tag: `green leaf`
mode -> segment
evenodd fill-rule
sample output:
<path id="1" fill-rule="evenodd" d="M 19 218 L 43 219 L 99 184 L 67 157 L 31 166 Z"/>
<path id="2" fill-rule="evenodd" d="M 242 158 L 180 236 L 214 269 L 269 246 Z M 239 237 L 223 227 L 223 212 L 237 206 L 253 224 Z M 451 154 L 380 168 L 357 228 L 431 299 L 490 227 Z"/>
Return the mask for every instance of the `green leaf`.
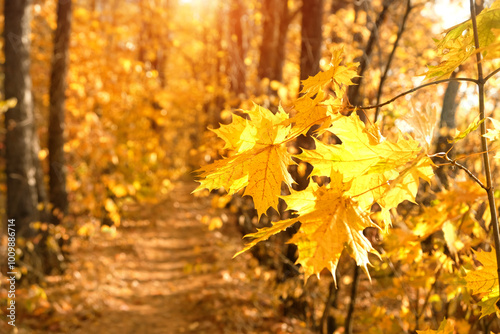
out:
<path id="1" fill-rule="evenodd" d="M 452 139 L 447 141 L 450 143 L 455 143 L 463 139 L 471 132 L 477 129 L 485 120 L 486 119 L 480 119 L 482 120 L 476 119 L 473 123 L 469 124 L 469 125 L 466 130 L 462 131 L 456 136 Z"/>

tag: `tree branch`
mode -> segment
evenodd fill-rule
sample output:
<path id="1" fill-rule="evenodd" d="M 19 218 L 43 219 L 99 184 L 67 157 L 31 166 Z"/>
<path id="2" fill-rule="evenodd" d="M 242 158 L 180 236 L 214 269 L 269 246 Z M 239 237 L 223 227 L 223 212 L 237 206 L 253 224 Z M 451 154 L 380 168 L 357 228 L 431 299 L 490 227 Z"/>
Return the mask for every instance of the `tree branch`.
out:
<path id="1" fill-rule="evenodd" d="M 454 81 L 465 81 L 472 82 L 478 84 L 478 80 L 470 78 L 448 78 L 450 79 L 445 79 L 432 82 L 421 85 L 404 92 L 398 95 L 393 98 L 382 103 L 377 105 L 365 106 L 354 106 L 347 108 L 352 110 L 356 109 L 363 110 L 372 109 L 386 105 L 387 105 L 404 96 L 426 87 L 438 84 L 445 82 Z"/>
<path id="2" fill-rule="evenodd" d="M 411 5 L 411 0 L 407 0 L 406 10 L 403 17 L 400 27 L 398 31 L 397 36 L 390 54 L 383 74 L 380 79 L 377 95 L 376 104 L 377 106 L 380 102 L 380 100 L 382 93 L 383 85 L 387 77 L 388 72 L 400 39 L 405 29 L 406 22 L 409 15 L 413 7 Z M 376 107 L 376 110 L 374 118 L 374 124 L 376 122 L 379 114 L 380 107 Z"/>
<path id="3" fill-rule="evenodd" d="M 472 173 L 468 168 L 454 160 L 448 157 L 447 153 L 442 152 L 440 153 L 435 154 L 435 156 L 442 158 L 449 162 L 450 164 L 459 168 L 463 170 L 477 183 L 484 189 L 487 190 L 487 186 Z"/>
<path id="4" fill-rule="evenodd" d="M 484 81 L 485 84 L 486 82 L 487 81 L 493 76 L 499 72 L 500 72 L 500 68 L 498 68 L 492 72 L 485 77 L 483 81 Z"/>

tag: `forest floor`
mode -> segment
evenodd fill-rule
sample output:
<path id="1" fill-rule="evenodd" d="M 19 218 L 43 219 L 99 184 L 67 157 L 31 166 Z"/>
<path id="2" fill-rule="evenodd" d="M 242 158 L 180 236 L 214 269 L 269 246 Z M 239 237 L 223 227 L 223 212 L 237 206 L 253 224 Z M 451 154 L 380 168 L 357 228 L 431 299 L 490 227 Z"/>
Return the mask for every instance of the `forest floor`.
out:
<path id="1" fill-rule="evenodd" d="M 194 182 L 178 182 L 167 199 L 157 204 L 130 208 L 114 237 L 100 232 L 87 240 L 83 239 L 73 243 L 70 258 L 70 267 L 64 276 L 49 277 L 45 290 L 48 296 L 45 309 L 38 304 L 40 312 L 18 317 L 17 333 L 73 333 L 77 334 L 100 333 L 105 334 L 154 333 L 310 333 L 303 322 L 283 317 L 279 297 L 272 290 L 273 273 L 262 269 L 250 254 L 243 254 L 232 260 L 233 255 L 242 247 L 241 235 L 234 222 L 225 223 L 221 229 L 210 231 L 204 219 L 208 211 L 214 213 L 209 197 L 193 197 Z"/>

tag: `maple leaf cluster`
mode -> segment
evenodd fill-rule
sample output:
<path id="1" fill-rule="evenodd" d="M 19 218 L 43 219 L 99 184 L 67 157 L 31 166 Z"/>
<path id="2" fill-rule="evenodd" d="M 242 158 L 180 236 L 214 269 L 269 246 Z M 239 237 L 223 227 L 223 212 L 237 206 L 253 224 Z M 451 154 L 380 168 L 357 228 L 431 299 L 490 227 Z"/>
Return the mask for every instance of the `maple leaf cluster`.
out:
<path id="1" fill-rule="evenodd" d="M 303 267 L 306 277 L 317 275 L 325 268 L 335 272 L 341 254 L 345 249 L 367 273 L 368 253 L 377 253 L 362 232 L 368 227 L 382 228 L 370 219 L 370 209 L 376 202 L 381 208 L 381 226 L 390 226 L 390 210 L 405 200 L 415 201 L 420 177 L 428 181 L 433 174 L 432 163 L 426 154 L 424 147 L 416 140 L 407 135 L 402 135 L 395 141 L 387 140 L 381 135 L 377 124 L 366 126 L 354 112 L 348 117 L 342 112 L 346 103 L 345 96 L 346 90 L 356 75 L 357 64 L 342 64 L 342 49 L 334 51 L 329 68 L 303 81 L 302 96 L 295 101 L 293 108 L 295 112 L 293 118 L 280 107 L 276 114 L 256 104 L 252 110 L 244 110 L 245 118 L 233 114 L 233 122 L 213 131 L 226 142 L 225 148 L 235 153 L 199 170 L 200 186 L 195 190 L 225 188 L 231 195 L 245 188 L 243 195 L 252 196 L 259 218 L 271 207 L 277 210 L 280 197 L 286 202 L 289 210 L 297 211 L 298 217 L 273 223 L 271 227 L 264 228 L 245 237 L 253 239 L 240 253 L 299 222 L 302 226 L 290 242 L 298 245 L 299 255 L 297 262 Z M 330 184 L 322 187 L 312 182 L 308 188 L 299 192 L 291 190 L 293 180 L 287 168 L 294 163 L 292 156 L 313 165 L 312 176 L 330 177 Z M 293 155 L 288 151 L 287 144 L 309 131 L 313 125 L 317 125 L 316 134 L 332 133 L 342 141 L 338 144 L 327 143 L 315 138 L 316 148 L 312 150 L 304 150 L 300 155 Z M 291 192 L 291 196 L 281 196 L 281 186 L 283 182 Z M 325 93 L 329 87 L 332 94 Z"/>

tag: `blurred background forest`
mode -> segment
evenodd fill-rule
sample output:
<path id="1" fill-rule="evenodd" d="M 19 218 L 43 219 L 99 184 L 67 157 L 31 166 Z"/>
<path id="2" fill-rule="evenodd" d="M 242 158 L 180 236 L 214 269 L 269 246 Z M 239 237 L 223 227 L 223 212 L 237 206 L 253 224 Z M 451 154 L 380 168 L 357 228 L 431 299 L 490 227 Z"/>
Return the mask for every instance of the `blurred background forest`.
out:
<path id="1" fill-rule="evenodd" d="M 189 245 L 190 254 L 178 269 L 187 283 L 209 273 L 227 283 L 227 274 L 253 292 L 242 301 L 212 288 L 208 297 L 199 291 L 185 301 L 193 314 L 205 314 L 181 327 L 142 328 L 142 333 L 248 333 L 311 332 L 332 333 L 412 333 L 417 329 L 436 328 L 444 316 L 455 316 L 457 333 L 478 333 L 498 324 L 494 314 L 480 319 L 480 311 L 466 302 L 471 296 L 458 287 L 461 277 L 446 270 L 448 266 L 461 266 L 457 251 L 476 241 L 460 239 L 459 247 L 444 236 L 451 228 L 445 221 L 463 221 L 471 235 L 488 235 L 486 207 L 478 186 L 453 169 L 438 168 L 436 182 L 422 190 L 418 200 L 427 205 L 432 201 L 462 203 L 451 209 L 443 205 L 426 211 L 410 204 L 401 207 L 395 220 L 414 232 L 412 237 L 398 231 L 384 241 L 383 246 L 398 268 L 383 261 L 375 265 L 372 286 L 347 258 L 338 265 L 344 276 L 336 291 L 330 274 L 304 285 L 296 260 L 296 249 L 284 243 L 290 235 L 281 235 L 231 262 L 230 257 L 242 247 L 241 236 L 269 223 L 269 217 L 258 221 L 250 199 L 213 192 L 208 199 L 190 196 L 195 169 L 228 154 L 211 129 L 230 122 L 231 115 L 256 103 L 274 111 L 280 106 L 293 113 L 293 102 L 298 96 L 300 82 L 329 65 L 333 49 L 344 47 L 345 62 L 360 62 L 357 85 L 349 88 L 347 100 L 353 106 L 375 105 L 422 83 L 428 65 L 438 65 L 434 41 L 444 30 L 469 18 L 468 2 L 449 0 L 43 0 L 2 0 L 3 15 L 0 19 L 3 32 L 0 74 L 2 89 L 0 144 L 0 207 L 2 231 L 0 304 L 3 312 L 8 300 L 6 285 L 6 220 L 16 219 L 17 265 L 17 313 L 21 330 L 46 332 L 71 331 L 87 327 L 83 323 L 110 315 L 104 310 L 123 306 L 102 301 L 110 294 L 89 282 L 118 281 L 103 269 L 122 262 L 134 245 L 143 244 L 148 232 L 175 228 L 177 220 L 197 223 L 200 239 Z M 385 134 L 390 135 L 399 118 L 414 109 L 434 108 L 440 116 L 435 150 L 446 150 L 448 135 L 474 121 L 476 102 L 469 98 L 473 86 L 453 81 L 421 90 L 394 103 L 359 114 L 363 120 L 380 121 Z M 494 111 L 500 102 L 498 77 L 490 79 L 487 108 Z M 302 162 L 291 171 L 303 190 L 311 168 Z M 471 138 L 455 146 L 455 155 L 476 153 L 478 142 Z M 452 75 L 475 77 L 474 62 L 462 66 Z M 216 239 L 208 253 L 199 249 L 203 238 Z M 481 174 L 478 156 L 470 160 L 468 168 Z M 213 302 L 224 299 L 244 306 L 231 313 L 232 306 Z M 312 145 L 305 136 L 291 150 Z M 134 278 L 127 285 L 131 292 L 142 287 Z M 411 247 L 391 253 L 404 239 Z M 457 189 L 449 185 L 450 174 L 461 184 Z M 136 262 L 149 257 L 139 252 L 133 256 Z M 127 318 L 126 306 L 116 317 Z M 477 2 L 478 12 L 489 3 Z M 382 242 L 373 236 L 373 244 L 382 247 Z M 148 314 L 142 315 L 142 322 L 148 324 Z M 155 286 L 161 296 L 164 287 Z M 11 328 L 1 324 L 0 331 Z"/>

